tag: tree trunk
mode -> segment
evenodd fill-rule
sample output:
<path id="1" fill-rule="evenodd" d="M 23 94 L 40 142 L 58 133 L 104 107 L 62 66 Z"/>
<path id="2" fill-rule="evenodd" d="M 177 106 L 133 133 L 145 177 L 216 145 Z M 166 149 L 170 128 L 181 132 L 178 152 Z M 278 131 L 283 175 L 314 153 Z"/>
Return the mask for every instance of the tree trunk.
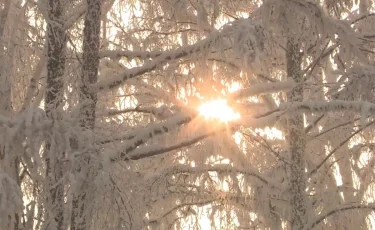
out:
<path id="1" fill-rule="evenodd" d="M 100 27 L 101 5 L 101 0 L 87 0 L 88 9 L 86 15 L 84 24 L 83 57 L 82 75 L 81 79 L 80 92 L 80 99 L 81 109 L 80 114 L 81 116 L 80 123 L 83 128 L 93 129 L 95 125 L 95 111 L 97 100 L 97 94 L 91 90 L 90 85 L 97 82 L 99 61 L 100 35 Z"/>
<path id="2" fill-rule="evenodd" d="M 6 54 L 8 51 L 5 46 L 5 37 L 4 33 L 5 27 L 7 23 L 10 10 L 11 6 L 11 2 L 10 0 L 6 0 L 4 3 L 4 7 L 0 12 L 0 67 L 0 98 L 1 98 L 0 102 L 0 115 L 5 115 L 1 113 L 6 113 L 4 114 L 8 116 L 11 109 L 11 92 L 10 81 L 9 77 L 5 71 L 6 61 Z"/>
<path id="3" fill-rule="evenodd" d="M 48 49 L 47 54 L 47 81 L 45 99 L 45 110 L 48 117 L 54 120 L 58 120 L 64 95 L 63 90 L 63 77 L 65 69 L 66 49 L 66 36 L 63 21 L 63 7 L 66 2 L 65 0 L 48 0 L 47 41 L 47 45 Z M 62 157 L 62 152 L 57 148 L 56 144 L 59 144 L 53 138 L 46 145 L 46 174 L 48 181 L 47 189 L 49 189 L 48 204 L 49 211 L 51 216 L 47 216 L 56 223 L 49 223 L 47 228 L 62 230 L 64 219 L 63 215 L 64 197 L 64 185 L 61 180 L 63 176 L 61 157 Z"/>
<path id="4" fill-rule="evenodd" d="M 18 2 L 13 3 L 9 0 L 3 2 L 3 8 L 0 12 L 0 115 L 7 117 L 11 117 L 13 113 L 13 107 L 11 95 L 12 95 L 12 89 L 11 78 L 13 75 L 14 70 L 13 65 L 14 59 L 15 41 L 13 40 L 16 36 L 14 31 L 18 30 L 17 22 L 14 24 L 16 28 L 12 28 L 8 22 L 12 22 L 10 17 L 18 16 L 19 12 L 17 8 L 18 6 Z M 0 166 L 9 177 L 16 182 L 20 188 L 19 167 L 19 160 L 18 151 L 12 146 L 9 148 L 6 147 L 7 142 L 0 146 L 0 158 L 1 164 Z M 8 216 L 7 229 L 18 230 L 20 226 L 20 216 L 16 211 Z M 10 32 L 9 28 L 15 29 Z"/>
<path id="5" fill-rule="evenodd" d="M 97 94 L 91 90 L 90 85 L 97 82 L 99 61 L 100 35 L 101 0 L 87 0 L 88 9 L 85 17 L 84 28 L 82 75 L 80 85 L 80 90 L 79 99 L 81 108 L 80 109 L 80 125 L 83 129 L 94 130 L 95 124 L 95 111 L 97 100 Z M 71 222 L 71 230 L 81 230 L 89 228 L 89 219 L 86 215 L 91 212 L 87 208 L 87 202 L 91 202 L 92 196 L 94 191 L 90 191 L 93 187 L 93 183 L 94 178 L 97 173 L 97 168 L 90 161 L 93 153 L 89 152 L 82 154 L 75 169 L 77 174 L 85 174 L 80 178 L 85 178 L 78 183 L 74 192 L 72 217 Z M 76 147 L 80 147 L 76 143 Z"/>
<path id="6" fill-rule="evenodd" d="M 305 191 L 306 187 L 305 174 L 305 151 L 306 143 L 304 129 L 304 119 L 302 114 L 292 114 L 288 119 L 288 137 L 291 162 L 290 168 L 291 204 L 292 211 L 291 213 L 292 217 L 291 222 L 292 226 L 292 230 L 298 230 L 302 229 L 306 223 L 306 196 Z M 301 68 L 301 61 L 302 55 L 297 41 L 291 38 L 289 38 L 287 42 L 287 76 L 293 79 L 297 83 L 302 81 Z M 300 84 L 288 93 L 288 102 L 299 102 L 303 101 L 303 88 Z"/>

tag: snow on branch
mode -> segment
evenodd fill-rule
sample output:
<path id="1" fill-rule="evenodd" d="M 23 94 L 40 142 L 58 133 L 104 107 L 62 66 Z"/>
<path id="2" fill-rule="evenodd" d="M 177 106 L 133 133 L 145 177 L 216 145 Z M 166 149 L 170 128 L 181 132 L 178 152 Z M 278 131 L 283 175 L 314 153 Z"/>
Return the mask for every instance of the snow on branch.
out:
<path id="1" fill-rule="evenodd" d="M 274 125 L 280 118 L 284 113 L 285 112 L 274 112 L 270 114 L 268 114 L 268 113 L 263 116 L 261 115 L 257 117 L 247 116 L 246 116 L 240 119 L 242 120 L 235 122 L 238 124 L 237 125 L 254 128 L 265 128 L 265 127 Z"/>
<path id="2" fill-rule="evenodd" d="M 166 64 L 169 61 L 178 59 L 201 51 L 207 49 L 212 46 L 217 35 L 216 36 L 212 36 L 199 42 L 196 44 L 183 47 L 177 49 L 172 51 L 166 51 L 164 52 L 154 60 L 147 62 L 142 66 L 129 69 L 115 76 L 108 77 L 108 79 L 100 81 L 92 86 L 92 89 L 98 91 L 108 88 L 115 88 L 129 79 L 136 77 L 148 72 L 152 71 L 161 66 Z"/>
<path id="3" fill-rule="evenodd" d="M 78 19 L 82 16 L 83 16 L 87 9 L 87 4 L 86 6 L 85 2 L 82 2 L 78 4 L 77 5 L 73 10 L 67 17 L 67 19 L 64 24 L 65 28 L 68 29 L 75 24 Z"/>
<path id="4" fill-rule="evenodd" d="M 340 207 L 337 207 L 322 214 L 317 218 L 306 225 L 304 229 L 305 230 L 313 229 L 314 227 L 323 221 L 330 216 L 336 214 L 340 212 L 357 209 L 367 209 L 375 211 L 375 204 L 373 203 L 369 203 L 371 204 L 356 204 L 344 205 Z"/>
<path id="5" fill-rule="evenodd" d="M 163 214 L 161 216 L 152 218 L 148 221 L 147 221 L 146 225 L 150 225 L 153 226 L 157 225 L 161 222 L 163 218 L 165 218 L 169 215 L 185 207 L 196 206 L 203 206 L 214 202 L 219 200 L 219 198 L 212 198 L 214 199 L 203 200 L 205 201 L 193 202 L 179 204 L 176 206 L 170 209 Z"/>
<path id="6" fill-rule="evenodd" d="M 127 160 L 138 160 L 146 158 L 163 154 L 172 151 L 182 149 L 182 148 L 190 146 L 204 139 L 217 133 L 218 132 L 222 131 L 225 129 L 221 129 L 207 133 L 199 135 L 195 137 L 170 146 L 166 146 L 154 145 L 143 147 L 140 148 L 135 150 L 129 154 L 128 155 L 124 155 L 124 153 L 121 153 L 121 158 Z"/>
<path id="7" fill-rule="evenodd" d="M 251 87 L 236 91 L 228 96 L 233 99 L 237 99 L 249 97 L 262 94 L 278 92 L 283 91 L 287 91 L 293 89 L 296 85 L 296 84 L 292 79 L 288 79 L 287 81 L 282 82 L 278 82 L 263 84 L 257 84 Z"/>
<path id="8" fill-rule="evenodd" d="M 116 158 L 121 157 L 121 159 L 125 159 L 122 157 L 127 157 L 128 153 L 135 150 L 139 146 L 145 143 L 150 139 L 158 135 L 169 132 L 171 130 L 176 128 L 181 125 L 189 123 L 197 115 L 195 114 L 189 116 L 182 114 L 178 114 L 173 116 L 169 119 L 163 122 L 156 124 L 149 125 L 145 127 L 134 130 L 122 136 L 123 140 L 126 140 L 122 148 L 123 149 L 120 153 L 116 152 L 110 153 L 108 156 L 111 161 L 115 161 Z M 103 143 L 103 139 L 99 142 Z"/>
<path id="9" fill-rule="evenodd" d="M 370 102 L 337 100 L 331 101 L 322 101 L 304 102 L 282 103 L 279 108 L 279 110 L 286 110 L 289 112 L 299 111 L 320 112 L 348 111 L 357 112 L 361 114 L 361 125 L 363 129 L 366 126 L 368 117 L 375 112 L 375 104 Z"/>
<path id="10" fill-rule="evenodd" d="M 106 110 L 96 113 L 96 118 L 105 117 L 115 116 L 118 115 L 123 114 L 130 113 L 134 112 L 141 113 L 151 114 L 153 110 L 151 109 L 153 108 L 141 108 L 135 107 L 137 108 L 125 109 L 121 110 L 111 109 Z"/>
<path id="11" fill-rule="evenodd" d="M 140 135 L 152 135 L 152 137 L 155 133 L 156 135 L 161 134 L 167 132 L 171 129 L 175 128 L 181 125 L 186 124 L 188 123 L 198 115 L 196 112 L 192 111 L 187 111 L 189 112 L 185 112 L 177 113 L 172 116 L 166 120 L 160 123 L 154 124 L 150 124 L 144 127 L 140 127 L 125 133 L 115 136 L 110 137 L 112 138 L 105 138 L 97 140 L 97 143 L 104 144 L 116 141 L 129 140 L 131 140 L 135 138 Z M 160 111 L 160 108 L 156 108 L 156 110 Z"/>
<path id="12" fill-rule="evenodd" d="M 188 165 L 180 164 L 166 169 L 159 173 L 157 177 L 160 177 L 160 175 L 169 175 L 177 173 L 182 173 L 199 174 L 207 172 L 227 173 L 229 174 L 233 173 L 237 174 L 241 174 L 253 177 L 255 178 L 264 185 L 266 185 L 271 188 L 276 189 L 280 189 L 278 185 L 274 183 L 270 180 L 264 177 L 255 169 L 250 166 L 245 169 L 235 168 L 230 165 L 224 164 L 217 164 L 210 166 L 204 166 L 192 167 Z M 153 173 L 149 179 L 150 181 L 152 176 L 153 179 L 154 175 Z"/>
<path id="13" fill-rule="evenodd" d="M 157 53 L 150 53 L 158 57 L 152 60 L 147 62 L 142 66 L 132 68 L 114 76 L 109 77 L 105 80 L 102 80 L 91 86 L 92 90 L 97 91 L 114 88 L 122 84 L 129 79 L 139 76 L 143 74 L 154 70 L 166 64 L 170 61 L 185 57 L 194 54 L 205 51 L 212 47 L 218 39 L 226 34 L 231 34 L 235 29 L 233 25 L 237 23 L 241 23 L 249 21 L 248 19 L 240 20 L 227 26 L 221 31 L 216 31 L 214 32 L 206 38 L 200 41 L 195 44 L 182 47 L 175 50 L 165 51 L 161 52 L 159 56 Z"/>
<path id="14" fill-rule="evenodd" d="M 246 169 L 234 169 L 232 166 L 228 165 L 216 165 L 208 167 L 195 167 L 193 168 L 189 166 L 185 165 L 181 165 L 177 170 L 178 172 L 191 173 L 201 173 L 208 172 L 229 173 L 238 173 L 254 177 L 258 179 L 261 182 L 265 184 L 276 188 L 277 186 L 272 184 L 272 182 L 271 182 L 262 176 L 255 170 L 250 167 Z"/>
<path id="15" fill-rule="evenodd" d="M 279 108 L 281 110 L 295 111 L 298 110 L 315 112 L 346 111 L 350 111 L 359 112 L 363 115 L 371 114 L 375 112 L 375 104 L 367 102 L 357 101 L 334 100 L 332 101 L 324 101 L 304 102 L 282 103 Z"/>
<path id="16" fill-rule="evenodd" d="M 97 113 L 96 112 L 96 117 L 103 117 L 114 116 L 127 113 L 140 113 L 151 114 L 155 116 L 158 120 L 163 120 L 173 116 L 173 112 L 165 105 L 163 105 L 159 107 L 143 107 L 141 109 L 139 105 L 135 108 L 119 110 L 113 109 L 107 110 Z"/>
<path id="17" fill-rule="evenodd" d="M 151 59 L 156 58 L 158 57 L 164 53 L 164 51 L 139 51 L 121 50 L 104 50 L 99 53 L 101 59 L 102 58 L 106 57 L 111 58 L 125 57 L 129 60 L 136 58 L 141 59 Z"/>
<path id="18" fill-rule="evenodd" d="M 126 145 L 126 150 L 121 152 L 120 154 L 114 154 L 110 156 L 113 161 L 120 155 L 120 159 L 128 161 L 129 160 L 138 160 L 150 157 L 159 155 L 175 150 L 181 149 L 192 145 L 206 138 L 215 134 L 229 129 L 236 130 L 240 126 L 245 126 L 255 128 L 263 128 L 271 125 L 279 119 L 282 114 L 281 112 L 277 112 L 270 115 L 264 117 L 256 118 L 251 117 L 247 116 L 241 119 L 241 121 L 231 122 L 233 123 L 215 129 L 215 130 L 202 134 L 195 136 L 195 137 L 170 146 L 166 146 L 154 145 L 137 148 L 135 148 L 147 142 L 144 139 L 150 139 L 154 133 L 154 135 L 163 133 L 159 127 L 153 131 L 149 132 L 142 137 L 146 137 L 143 139 L 134 137 L 134 138 L 130 140 L 131 142 Z"/>
<path id="19" fill-rule="evenodd" d="M 327 162 L 330 157 L 340 148 L 353 138 L 355 136 L 362 131 L 366 127 L 362 127 L 351 134 L 346 138 L 337 146 L 329 153 L 326 156 L 313 170 L 311 170 L 309 174 L 310 176 L 314 174 L 323 166 L 325 162 Z M 372 125 L 375 121 L 373 121 L 369 123 L 365 126 L 369 126 Z"/>
<path id="20" fill-rule="evenodd" d="M 350 52 L 354 52 L 358 58 L 364 58 L 359 51 L 360 41 L 354 30 L 350 26 L 352 22 L 348 20 L 337 20 L 333 19 L 328 15 L 324 11 L 316 2 L 311 1 L 289 0 L 278 1 L 279 4 L 287 4 L 291 7 L 297 12 L 299 12 L 307 17 L 309 21 L 316 29 L 320 34 L 328 36 L 332 38 L 336 35 L 340 38 L 340 43 L 346 47 L 350 48 Z"/>
<path id="21" fill-rule="evenodd" d="M 136 130 L 134 134 L 134 138 L 128 141 L 126 151 L 127 153 L 133 150 L 137 147 L 146 142 L 153 137 L 161 134 L 166 133 L 171 130 L 176 128 L 181 125 L 189 123 L 193 118 L 193 116 L 180 115 L 176 115 L 164 122 L 162 122 L 158 124 L 147 127 L 143 129 Z"/>

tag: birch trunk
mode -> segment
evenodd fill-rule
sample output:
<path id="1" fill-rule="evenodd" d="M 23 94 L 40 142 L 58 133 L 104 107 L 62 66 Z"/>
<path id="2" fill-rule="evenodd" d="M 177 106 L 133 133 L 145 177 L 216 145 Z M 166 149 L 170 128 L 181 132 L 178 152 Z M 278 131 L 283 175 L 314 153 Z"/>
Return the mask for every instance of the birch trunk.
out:
<path id="1" fill-rule="evenodd" d="M 302 229 L 306 223 L 306 196 L 305 191 L 306 187 L 305 174 L 305 154 L 306 142 L 305 138 L 303 114 L 293 114 L 288 119 L 288 138 L 291 160 L 290 173 L 291 197 L 292 217 L 291 222 L 292 226 L 292 230 L 298 230 Z M 290 37 L 287 42 L 287 76 L 293 79 L 297 83 L 302 81 L 301 68 L 301 61 L 302 55 L 299 48 L 298 41 Z M 299 102 L 303 101 L 303 88 L 300 84 L 288 93 L 288 102 Z"/>
<path id="2" fill-rule="evenodd" d="M 47 40 L 47 79 L 45 99 L 45 110 L 48 117 L 56 121 L 60 119 L 60 113 L 64 95 L 63 90 L 63 78 L 65 69 L 66 51 L 66 37 L 63 20 L 64 11 L 63 7 L 66 2 L 65 0 L 48 0 Z M 64 185 L 62 181 L 63 175 L 61 157 L 62 159 L 62 153 L 57 146 L 58 142 L 54 138 L 54 131 L 52 131 L 52 138 L 46 145 L 46 174 L 48 182 L 47 188 L 49 192 L 49 195 L 47 199 L 48 218 L 50 222 L 47 229 L 55 229 L 62 230 L 64 221 L 63 209 L 64 207 Z"/>
<path id="3" fill-rule="evenodd" d="M 83 62 L 80 86 L 80 93 L 79 97 L 80 105 L 80 125 L 83 130 L 88 130 L 93 131 L 95 126 L 95 111 L 97 100 L 97 93 L 91 90 L 90 85 L 97 82 L 99 61 L 100 35 L 101 2 L 100 0 L 99 0 L 87 0 L 87 4 L 88 6 L 84 24 L 83 51 Z M 73 208 L 71 222 L 71 230 L 80 230 L 89 229 L 90 223 L 90 210 L 88 210 L 88 202 L 92 202 L 94 190 L 93 183 L 94 178 L 97 173 L 97 168 L 92 162 L 93 152 L 84 152 L 81 156 L 75 169 L 77 174 L 83 174 L 83 179 L 76 184 L 74 193 L 73 204 Z M 80 147 L 76 143 L 76 147 Z"/>

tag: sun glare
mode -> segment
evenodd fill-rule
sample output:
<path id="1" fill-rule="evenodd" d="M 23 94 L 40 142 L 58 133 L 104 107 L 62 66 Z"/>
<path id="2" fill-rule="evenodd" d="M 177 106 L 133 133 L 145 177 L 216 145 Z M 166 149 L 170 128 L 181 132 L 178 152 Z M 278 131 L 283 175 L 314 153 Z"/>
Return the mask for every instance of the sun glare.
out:
<path id="1" fill-rule="evenodd" d="M 214 100 L 206 102 L 199 106 L 198 110 L 203 117 L 207 119 L 217 119 L 221 121 L 222 122 L 227 122 L 235 120 L 240 118 L 240 114 L 236 112 L 229 106 L 228 105 L 226 101 L 222 99 L 216 99 L 218 100 Z"/>

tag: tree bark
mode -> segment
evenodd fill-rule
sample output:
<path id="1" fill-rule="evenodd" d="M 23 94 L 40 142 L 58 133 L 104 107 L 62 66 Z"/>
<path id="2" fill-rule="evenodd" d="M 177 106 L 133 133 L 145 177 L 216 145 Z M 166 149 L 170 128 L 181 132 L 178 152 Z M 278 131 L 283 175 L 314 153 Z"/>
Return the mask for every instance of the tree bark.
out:
<path id="1" fill-rule="evenodd" d="M 80 125 L 82 129 L 94 130 L 95 124 L 95 112 L 97 100 L 97 93 L 90 88 L 91 84 L 97 83 L 99 60 L 100 36 L 101 0 L 87 0 L 87 4 L 88 6 L 84 24 L 83 51 L 82 75 L 81 76 L 79 100 L 80 104 Z M 90 194 L 92 195 L 93 191 L 88 192 L 93 186 L 93 180 L 97 172 L 97 167 L 93 166 L 90 161 L 92 153 L 88 152 L 81 155 L 75 170 L 77 174 L 84 174 L 83 179 L 76 187 L 77 190 L 74 192 L 72 218 L 71 221 L 71 230 L 81 230 L 89 228 L 89 219 L 86 215 L 91 212 L 87 208 L 87 202 L 91 199 Z M 76 142 L 75 146 L 79 148 Z"/>
<path id="2" fill-rule="evenodd" d="M 46 114 L 50 119 L 57 120 L 59 119 L 59 114 L 63 100 L 63 77 L 65 69 L 66 49 L 66 37 L 63 20 L 63 16 L 64 12 L 63 7 L 66 2 L 65 0 L 48 0 L 47 41 L 47 81 L 45 99 L 45 110 Z M 62 154 L 56 146 L 55 140 L 52 139 L 46 143 L 46 174 L 48 181 L 47 189 L 49 190 L 49 196 L 47 199 L 49 208 L 55 222 L 48 225 L 49 228 L 55 228 L 59 230 L 63 230 L 64 215 L 63 217 L 64 195 L 64 184 L 60 181 L 63 177 L 62 164 L 61 160 Z M 49 218 L 53 219 L 50 215 Z"/>
<path id="3" fill-rule="evenodd" d="M 9 0 L 3 1 L 3 8 L 0 12 L 0 115 L 11 117 L 13 113 L 12 94 L 12 87 L 11 78 L 13 75 L 14 68 L 13 68 L 15 44 L 14 38 L 16 37 L 14 31 L 9 31 L 8 27 L 11 27 L 11 20 L 9 20 L 12 16 L 16 16 L 20 13 L 17 10 L 18 4 L 17 2 L 13 3 Z M 12 146 L 9 148 L 6 147 L 6 143 L 0 145 L 0 160 L 1 164 L 0 166 L 8 176 L 16 182 L 19 188 L 21 184 L 19 176 L 19 158 L 18 151 Z M 18 230 L 20 226 L 20 217 L 19 213 L 15 212 L 8 216 L 7 229 Z M 18 30 L 17 23 L 15 23 L 16 27 L 11 29 Z"/>
<path id="4" fill-rule="evenodd" d="M 86 128 L 93 129 L 95 125 L 95 109 L 97 101 L 97 96 L 96 92 L 91 90 L 90 85 L 97 82 L 99 61 L 100 35 L 100 27 L 101 5 L 101 0 L 87 0 L 88 8 L 86 15 L 84 24 L 83 57 L 83 61 L 81 82 L 80 89 L 81 117 L 80 122 L 81 126 Z"/>
<path id="5" fill-rule="evenodd" d="M 292 212 L 291 213 L 292 217 L 291 222 L 292 226 L 292 230 L 298 230 L 302 229 L 306 223 L 306 196 L 305 191 L 306 187 L 305 174 L 305 152 L 306 144 L 304 128 L 304 121 L 303 114 L 292 114 L 288 119 L 288 138 L 291 161 L 290 169 L 291 203 Z M 297 83 L 301 82 L 303 77 L 301 73 L 301 62 L 302 56 L 297 39 L 289 38 L 287 42 L 287 76 L 292 79 Z M 301 84 L 287 94 L 288 102 L 299 102 L 303 101 L 303 88 Z"/>

